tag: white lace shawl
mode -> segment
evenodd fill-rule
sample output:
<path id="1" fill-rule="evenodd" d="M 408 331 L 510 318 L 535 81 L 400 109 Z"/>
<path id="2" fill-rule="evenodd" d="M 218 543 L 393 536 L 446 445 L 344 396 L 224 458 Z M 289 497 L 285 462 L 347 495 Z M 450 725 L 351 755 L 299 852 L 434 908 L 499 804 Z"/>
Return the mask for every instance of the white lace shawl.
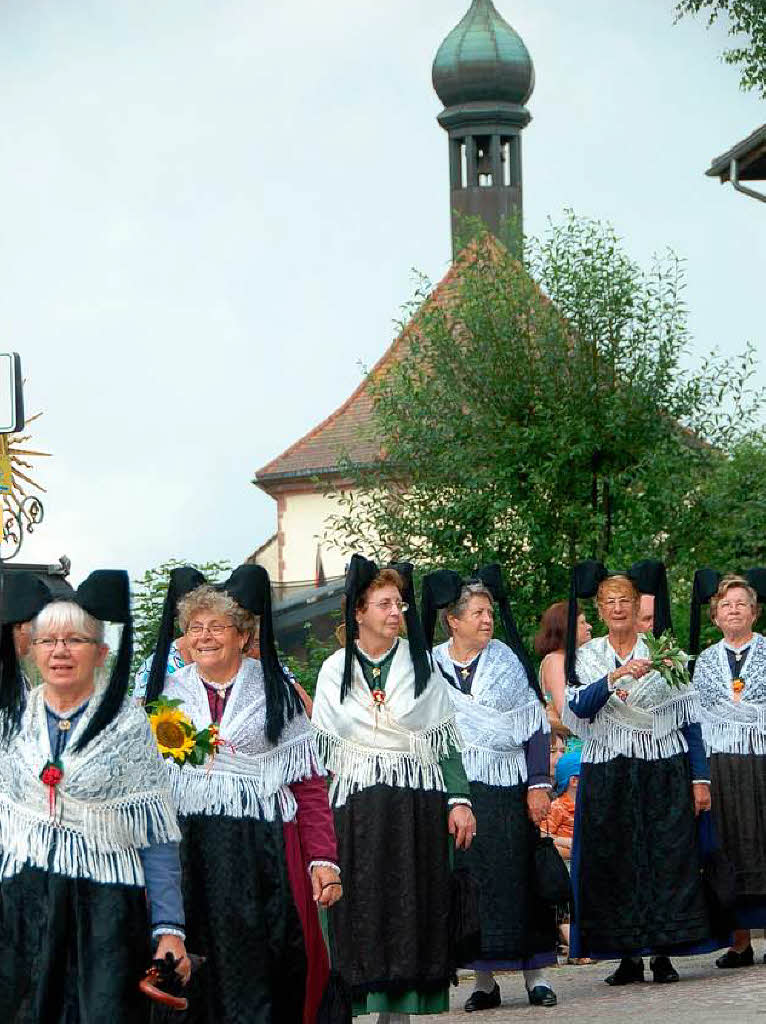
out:
<path id="1" fill-rule="evenodd" d="M 150 844 L 181 840 L 164 767 L 145 714 L 140 709 L 126 706 L 107 727 L 80 752 L 73 749 L 95 712 L 104 689 L 98 687 L 81 719 L 76 723 L 61 761 L 64 776 L 56 788 L 55 813 L 50 815 L 50 790 L 39 778 L 51 755 L 42 685 L 29 692 L 19 731 L 0 752 L 0 878 L 13 877 L 26 864 L 67 876 L 87 878 L 98 882 L 143 885 L 144 877 L 138 851 Z"/>
<path id="2" fill-rule="evenodd" d="M 681 730 L 685 725 L 700 721 L 700 710 L 696 692 L 688 686 L 679 690 L 669 686 L 654 670 L 639 680 L 620 678 L 620 687 L 628 691 L 627 701 L 623 701 L 613 693 L 593 721 L 577 717 L 569 707 L 569 700 L 578 692 L 576 688 L 568 688 L 561 721 L 584 741 L 582 761 L 600 763 L 621 755 L 648 760 L 656 760 L 687 752 L 688 746 Z M 596 682 L 615 669 L 618 657 L 606 636 L 589 641 L 578 649 L 576 664 L 578 677 L 583 687 Z M 646 659 L 651 655 L 640 633 L 632 657 Z"/>
<path id="3" fill-rule="evenodd" d="M 265 736 L 266 702 L 262 665 L 257 659 L 244 658 L 234 683 L 220 725 L 222 745 L 214 757 L 201 766 L 186 765 L 179 767 L 171 759 L 165 762 L 170 780 L 174 801 L 179 814 L 262 818 L 274 821 L 278 806 L 282 821 L 294 820 L 297 806 L 289 785 L 316 773 L 323 774 L 308 722 L 304 714 L 298 714 L 285 726 L 277 744 L 272 744 Z M 212 723 L 206 690 L 193 663 L 165 678 L 163 693 L 168 698 L 182 700 L 184 712 L 190 717 L 198 730 L 204 730 Z"/>
<path id="4" fill-rule="evenodd" d="M 732 699 L 731 681 L 732 677 L 724 642 L 720 641 L 706 649 L 698 657 L 692 683 L 699 695 L 703 736 L 708 753 L 766 754 L 766 639 L 756 632 L 740 676 L 745 685 L 738 703 Z"/>
<path id="5" fill-rule="evenodd" d="M 523 745 L 537 730 L 550 731 L 544 706 L 530 686 L 521 662 L 506 644 L 493 638 L 480 656 L 474 676 L 470 694 L 463 693 L 457 686 L 450 685 L 448 690 L 455 712 L 457 725 L 463 740 L 463 761 L 469 781 L 495 786 L 512 786 L 527 780 L 527 768 Z M 450 645 L 447 641 L 433 650 L 434 658 L 449 676 L 456 679 L 456 669 L 450 655 Z"/>
<path id="6" fill-rule="evenodd" d="M 407 640 L 400 639 L 387 676 L 384 706 L 377 709 L 358 661 L 354 659 L 351 687 L 342 704 L 339 697 L 346 652 L 339 650 L 324 662 L 318 677 L 312 719 L 321 757 L 334 778 L 330 790 L 330 799 L 334 806 L 341 806 L 353 792 L 381 783 L 392 786 L 444 790 L 444 781 L 439 762 L 450 753 L 450 748 L 461 749 L 448 690 L 449 686 L 438 670 L 434 671 L 424 692 L 416 699 L 414 673 Z"/>

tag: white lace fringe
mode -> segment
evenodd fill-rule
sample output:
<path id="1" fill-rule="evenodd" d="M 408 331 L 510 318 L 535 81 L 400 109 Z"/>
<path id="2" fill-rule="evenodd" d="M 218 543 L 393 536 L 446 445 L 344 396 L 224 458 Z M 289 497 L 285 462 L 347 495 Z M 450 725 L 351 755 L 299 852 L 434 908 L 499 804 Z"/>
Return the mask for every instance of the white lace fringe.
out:
<path id="1" fill-rule="evenodd" d="M 717 716 L 711 715 L 702 709 L 702 732 L 708 754 L 719 753 L 766 755 L 766 729 L 758 722 L 747 723 L 726 721 Z"/>
<path id="2" fill-rule="evenodd" d="M 583 749 L 582 760 L 594 763 L 604 763 L 619 755 L 647 760 L 655 760 L 669 757 L 688 751 L 688 745 L 679 730 L 685 725 L 699 721 L 700 709 L 696 694 L 687 693 L 666 703 L 652 712 L 653 726 L 651 731 L 632 727 L 600 713 L 594 722 L 577 717 L 565 701 L 561 716 L 563 724 L 588 743 Z"/>
<path id="3" fill-rule="evenodd" d="M 170 760 L 166 761 L 174 803 L 180 815 L 202 814 L 211 816 L 222 815 L 240 818 L 250 817 L 270 821 L 274 820 L 278 800 L 282 819 L 288 821 L 295 817 L 297 805 L 291 792 L 286 787 L 311 775 L 324 773 L 318 760 L 312 734 L 305 734 L 293 743 L 282 745 L 266 754 L 247 760 L 257 766 L 257 774 L 243 774 L 227 770 L 228 755 L 218 753 L 216 757 L 223 767 L 203 765 L 199 767 L 189 766 L 180 767 Z M 238 760 L 235 754 L 230 761 L 234 769 Z"/>
<path id="4" fill-rule="evenodd" d="M 522 749 L 508 753 L 480 747 L 466 746 L 462 753 L 463 762 L 469 782 L 477 782 L 492 786 L 513 786 L 527 781 L 527 772 L 526 759 Z"/>
<path id="5" fill-rule="evenodd" d="M 99 882 L 132 885 L 144 885 L 144 875 L 138 851 L 153 842 L 181 841 L 174 809 L 167 794 L 134 795 L 119 801 L 85 809 L 82 831 L 63 824 L 56 816 L 40 817 L 37 813 L 0 798 L 0 877 L 6 878 L 17 874 L 26 863 L 69 877 L 83 877 Z"/>
<path id="6" fill-rule="evenodd" d="M 410 737 L 411 752 L 384 750 L 372 750 L 315 728 L 315 736 L 321 759 L 334 777 L 330 789 L 330 801 L 335 806 L 342 806 L 352 793 L 379 784 L 407 788 L 444 791 L 444 781 L 439 761 L 447 757 L 451 750 L 460 750 L 460 738 L 454 720 L 450 720 Z"/>

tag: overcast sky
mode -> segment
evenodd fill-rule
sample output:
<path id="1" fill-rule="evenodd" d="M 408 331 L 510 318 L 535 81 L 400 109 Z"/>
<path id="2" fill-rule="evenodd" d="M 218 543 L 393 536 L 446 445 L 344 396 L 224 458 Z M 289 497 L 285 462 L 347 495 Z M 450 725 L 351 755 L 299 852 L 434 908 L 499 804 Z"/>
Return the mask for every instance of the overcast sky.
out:
<path id="1" fill-rule="evenodd" d="M 394 320 L 412 288 L 412 266 L 439 280 L 450 254 L 446 136 L 434 120 L 441 107 L 429 81 L 434 51 L 468 7 L 468 0 L 389 0 L 385 3 L 230 0 L 4 0 L 0 7 L 0 310 L 1 348 L 22 353 L 28 413 L 43 409 L 34 440 L 55 454 L 34 472 L 47 487 L 45 523 L 23 547 L 24 560 L 54 561 L 65 552 L 72 558 L 75 583 L 95 567 L 126 566 L 134 575 L 168 557 L 241 560 L 275 530 L 276 504 L 249 483 L 255 471 L 335 409 L 391 341 Z M 724 33 L 690 20 L 674 27 L 670 0 L 497 0 L 498 9 L 524 37 L 535 63 L 538 83 L 529 104 L 534 119 L 523 135 L 526 228 L 536 234 L 565 207 L 612 222 L 638 260 L 669 245 L 688 258 L 690 316 L 697 350 L 739 350 L 747 339 L 762 343 L 766 209 L 703 176 L 710 160 L 766 120 L 764 103 L 738 90 L 738 72 L 719 62 Z"/>

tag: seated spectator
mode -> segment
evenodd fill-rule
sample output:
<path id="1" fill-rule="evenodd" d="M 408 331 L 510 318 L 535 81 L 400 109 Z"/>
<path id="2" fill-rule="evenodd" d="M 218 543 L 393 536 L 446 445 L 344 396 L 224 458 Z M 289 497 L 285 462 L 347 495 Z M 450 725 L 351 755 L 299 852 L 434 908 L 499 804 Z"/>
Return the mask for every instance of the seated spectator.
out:
<path id="1" fill-rule="evenodd" d="M 573 751 L 563 755 L 558 761 L 555 771 L 557 797 L 552 803 L 550 812 L 543 825 L 543 832 L 547 831 L 554 839 L 555 844 L 561 855 L 566 861 L 570 860 L 572 840 L 574 829 L 575 803 L 580 771 L 580 751 Z"/>
<path id="2" fill-rule="evenodd" d="M 552 729 L 550 740 L 550 776 L 555 779 L 556 768 L 559 761 L 566 752 L 567 746 L 567 737 L 564 735 Z"/>

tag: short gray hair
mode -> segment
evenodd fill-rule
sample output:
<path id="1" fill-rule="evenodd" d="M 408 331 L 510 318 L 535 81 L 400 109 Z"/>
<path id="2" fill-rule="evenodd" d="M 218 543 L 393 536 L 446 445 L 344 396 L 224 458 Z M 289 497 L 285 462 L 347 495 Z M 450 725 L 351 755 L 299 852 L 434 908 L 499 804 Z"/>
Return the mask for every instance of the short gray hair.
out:
<path id="1" fill-rule="evenodd" d="M 200 612 L 210 612 L 223 616 L 228 616 L 236 629 L 240 634 L 249 633 L 253 635 L 257 627 L 257 621 L 256 617 L 244 609 L 227 593 L 219 590 L 208 584 L 203 584 L 183 597 L 179 602 L 178 607 L 179 622 L 182 632 L 186 632 L 192 618 Z"/>
<path id="2" fill-rule="evenodd" d="M 103 622 L 93 617 L 81 607 L 73 602 L 67 601 L 54 601 L 45 606 L 31 623 L 31 634 L 33 639 L 43 632 L 49 631 L 54 632 L 65 629 L 80 633 L 101 645 L 104 643 L 105 629 Z"/>
<path id="3" fill-rule="evenodd" d="M 494 606 L 494 600 L 491 591 L 482 583 L 478 581 L 464 584 L 456 601 L 442 609 L 440 613 L 441 624 L 446 634 L 451 637 L 451 632 L 448 622 L 448 615 L 459 619 L 464 614 L 472 598 L 478 596 L 483 596 L 489 599 L 490 605 Z"/>

